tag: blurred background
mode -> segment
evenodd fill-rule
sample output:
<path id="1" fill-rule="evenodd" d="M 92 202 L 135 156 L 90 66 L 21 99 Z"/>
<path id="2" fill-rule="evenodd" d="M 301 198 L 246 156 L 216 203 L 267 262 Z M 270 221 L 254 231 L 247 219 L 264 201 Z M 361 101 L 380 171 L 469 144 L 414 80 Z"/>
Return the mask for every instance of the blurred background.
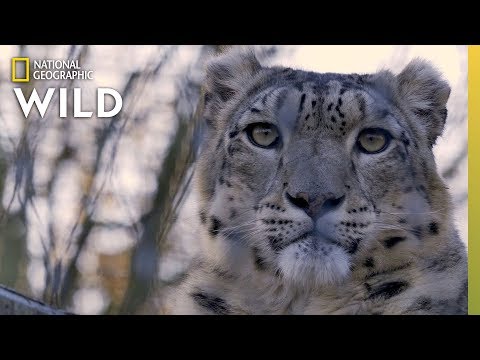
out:
<path id="1" fill-rule="evenodd" d="M 0 283 L 28 296 L 79 314 L 157 314 L 162 305 L 162 289 L 181 278 L 192 257 L 200 248 L 196 236 L 197 217 L 195 194 L 190 190 L 197 152 L 202 139 L 202 125 L 198 115 L 204 64 L 209 57 L 227 49 L 223 46 L 0 46 Z M 453 89 L 448 104 L 449 115 L 444 134 L 434 149 L 439 170 L 446 181 L 454 198 L 456 223 L 463 241 L 467 242 L 467 48 L 463 46 L 256 46 L 258 57 L 266 65 L 282 65 L 322 72 L 373 72 L 386 68 L 398 73 L 414 56 L 429 59 L 444 75 Z M 95 109 L 96 87 L 112 87 L 123 96 L 123 109 L 115 118 L 58 118 L 58 99 L 55 95 L 43 119 L 33 110 L 26 120 L 11 89 L 21 86 L 28 97 L 34 86 L 43 99 L 47 87 L 82 87 L 83 110 Z M 82 68 L 94 70 L 94 80 L 76 81 L 32 81 L 24 84 L 13 84 L 10 79 L 11 57 L 28 57 L 36 59 L 78 59 Z"/>

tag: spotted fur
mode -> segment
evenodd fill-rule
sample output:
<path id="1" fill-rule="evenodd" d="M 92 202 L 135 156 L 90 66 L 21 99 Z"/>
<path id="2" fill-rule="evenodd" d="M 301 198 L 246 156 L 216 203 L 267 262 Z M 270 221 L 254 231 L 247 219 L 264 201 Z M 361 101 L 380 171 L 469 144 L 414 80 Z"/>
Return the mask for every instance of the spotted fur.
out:
<path id="1" fill-rule="evenodd" d="M 467 282 L 466 251 L 454 227 L 450 196 L 436 169 L 432 148 L 444 127 L 450 88 L 437 71 L 426 62 L 415 60 L 397 75 L 387 71 L 364 75 L 352 74 L 323 74 L 280 67 L 262 67 L 252 51 L 236 50 L 212 60 L 207 67 L 204 116 L 208 129 L 196 175 L 204 251 L 181 285 L 174 290 L 170 308 L 172 313 L 231 314 L 461 314 L 467 313 Z M 357 144 L 358 134 L 364 128 L 382 128 L 392 135 L 387 150 L 374 154 L 361 153 Z M 281 137 L 276 148 L 258 148 L 249 139 L 245 131 L 251 123 L 270 123 L 277 127 Z"/>

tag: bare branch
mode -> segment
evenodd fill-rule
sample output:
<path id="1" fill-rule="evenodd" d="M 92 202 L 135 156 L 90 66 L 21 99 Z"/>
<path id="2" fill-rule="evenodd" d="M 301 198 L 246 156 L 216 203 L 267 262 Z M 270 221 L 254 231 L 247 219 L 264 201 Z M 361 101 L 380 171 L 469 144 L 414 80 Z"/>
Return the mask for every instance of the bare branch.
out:
<path id="1" fill-rule="evenodd" d="M 43 303 L 24 296 L 12 290 L 0 285 L 0 315 L 66 315 L 70 314 L 62 310 L 55 309 L 46 305 Z"/>

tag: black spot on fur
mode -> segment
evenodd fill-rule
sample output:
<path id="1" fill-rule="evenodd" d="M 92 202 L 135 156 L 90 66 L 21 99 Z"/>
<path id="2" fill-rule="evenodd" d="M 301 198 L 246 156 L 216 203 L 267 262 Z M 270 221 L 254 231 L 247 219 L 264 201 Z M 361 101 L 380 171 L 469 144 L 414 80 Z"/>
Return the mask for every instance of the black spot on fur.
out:
<path id="1" fill-rule="evenodd" d="M 429 117 L 432 112 L 432 110 L 428 109 L 415 109 L 414 112 L 416 114 L 423 117 Z"/>
<path id="2" fill-rule="evenodd" d="M 340 118 L 344 118 L 346 116 L 340 111 L 340 107 L 338 104 L 335 108 L 335 109 L 337 112 Z"/>
<path id="3" fill-rule="evenodd" d="M 369 294 L 368 299 L 376 299 L 381 298 L 388 299 L 393 297 L 399 294 L 403 291 L 408 288 L 408 283 L 404 281 L 393 281 L 391 282 L 384 283 L 376 287 L 371 289 Z"/>
<path id="4" fill-rule="evenodd" d="M 252 249 L 254 258 L 254 263 L 257 269 L 257 270 L 264 271 L 265 271 L 267 267 L 267 263 L 265 259 L 264 258 L 260 256 L 260 252 L 258 248 L 255 247 Z"/>
<path id="5" fill-rule="evenodd" d="M 333 103 L 332 102 L 330 103 L 329 104 L 327 108 L 328 111 L 332 111 L 331 110 L 333 106 Z"/>
<path id="6" fill-rule="evenodd" d="M 431 222 L 429 225 L 429 230 L 430 234 L 435 235 L 437 235 L 439 231 L 438 227 L 438 223 L 434 222 Z"/>
<path id="7" fill-rule="evenodd" d="M 407 223 L 407 220 L 403 218 L 401 219 L 399 219 L 398 222 L 399 224 L 403 224 Z"/>
<path id="8" fill-rule="evenodd" d="M 408 311 L 426 311 L 431 310 L 432 306 L 432 299 L 428 297 L 424 296 L 419 296 L 421 297 L 417 298 L 409 308 Z"/>
<path id="9" fill-rule="evenodd" d="M 219 297 L 200 291 L 198 291 L 191 294 L 191 296 L 196 303 L 200 306 L 207 309 L 215 314 L 222 315 L 228 315 L 231 311 L 225 300 Z"/>
<path id="10" fill-rule="evenodd" d="M 215 123 L 211 120 L 213 119 L 207 118 L 204 119 L 204 120 L 208 127 L 215 128 Z"/>
<path id="11" fill-rule="evenodd" d="M 237 130 L 233 130 L 235 131 L 231 131 L 229 134 L 229 138 L 233 138 L 238 135 L 239 131 Z"/>
<path id="12" fill-rule="evenodd" d="M 269 95 L 269 93 L 267 93 L 263 96 L 262 100 L 262 104 L 265 105 L 268 97 Z M 286 70 L 288 70 L 287 68 Z"/>
<path id="13" fill-rule="evenodd" d="M 217 93 L 220 97 L 223 102 L 225 102 L 229 100 L 235 93 L 234 92 L 231 88 L 228 87 L 217 83 L 216 89 L 217 87 Z"/>
<path id="14" fill-rule="evenodd" d="M 212 94 L 208 92 L 207 91 L 204 95 L 204 100 L 205 106 L 212 98 Z"/>
<path id="15" fill-rule="evenodd" d="M 367 257 L 369 258 L 366 258 L 363 264 L 365 267 L 369 268 L 373 268 L 375 266 L 374 261 L 375 260 L 371 257 Z"/>
<path id="16" fill-rule="evenodd" d="M 315 107 L 315 106 L 317 102 L 314 100 L 311 102 L 312 108 Z"/>
<path id="17" fill-rule="evenodd" d="M 299 107 L 298 111 L 301 112 L 303 110 L 304 102 L 305 102 L 306 94 L 302 94 L 300 101 Z"/>
<path id="18" fill-rule="evenodd" d="M 336 123 L 336 119 L 335 116 L 331 116 L 331 121 L 334 123 Z"/>
<path id="19" fill-rule="evenodd" d="M 397 236 L 398 237 L 391 237 L 385 240 L 384 242 L 384 246 L 387 248 L 391 248 L 396 245 L 396 244 L 405 240 L 407 239 L 405 237 L 401 237 Z"/>
<path id="20" fill-rule="evenodd" d="M 417 226 L 415 227 L 411 230 L 412 234 L 416 236 L 419 240 L 420 239 L 422 238 L 423 230 L 422 232 L 422 228 L 421 226 Z"/>
<path id="21" fill-rule="evenodd" d="M 440 110 L 439 113 L 443 121 L 445 121 L 447 117 L 448 113 L 448 110 L 445 108 L 444 108 Z"/>
<path id="22" fill-rule="evenodd" d="M 353 254 L 358 250 L 358 246 L 360 242 L 363 239 L 359 238 L 354 238 L 348 245 L 346 248 L 346 250 L 349 254 Z"/>
<path id="23" fill-rule="evenodd" d="M 402 132 L 401 139 L 401 140 L 405 146 L 409 146 L 410 145 L 410 141 L 406 136 L 404 132 Z"/>
<path id="24" fill-rule="evenodd" d="M 305 118 L 305 121 L 309 119 L 310 115 L 311 114 L 307 114 Z"/>
<path id="25" fill-rule="evenodd" d="M 221 223 L 219 219 L 215 217 L 211 217 L 211 225 L 209 229 L 209 231 L 212 236 L 216 236 L 219 232 L 220 226 L 221 228 Z"/>
<path id="26" fill-rule="evenodd" d="M 260 111 L 260 110 L 256 108 L 252 108 L 249 110 L 253 113 L 259 113 Z"/>
<path id="27" fill-rule="evenodd" d="M 366 104 L 366 102 L 362 95 L 358 94 L 356 94 L 356 98 L 358 103 L 360 114 L 361 112 L 361 116 L 362 120 L 365 116 Z"/>
<path id="28" fill-rule="evenodd" d="M 267 236 L 269 243 L 273 250 L 277 252 L 283 249 L 284 247 L 282 244 L 283 237 L 279 236 L 275 236 L 269 235 L 271 236 Z"/>

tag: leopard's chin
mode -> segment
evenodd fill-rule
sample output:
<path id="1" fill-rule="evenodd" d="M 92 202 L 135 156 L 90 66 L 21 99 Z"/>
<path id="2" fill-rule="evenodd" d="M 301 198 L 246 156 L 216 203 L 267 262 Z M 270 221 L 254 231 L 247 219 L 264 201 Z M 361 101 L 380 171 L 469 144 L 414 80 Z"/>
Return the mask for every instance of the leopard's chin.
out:
<path id="1" fill-rule="evenodd" d="M 279 267 L 284 277 L 288 282 L 305 289 L 313 289 L 328 285 L 332 285 L 339 284 L 346 280 L 350 272 L 350 255 L 342 248 L 334 243 L 319 236 L 309 234 L 303 236 L 285 248 L 279 255 Z"/>

